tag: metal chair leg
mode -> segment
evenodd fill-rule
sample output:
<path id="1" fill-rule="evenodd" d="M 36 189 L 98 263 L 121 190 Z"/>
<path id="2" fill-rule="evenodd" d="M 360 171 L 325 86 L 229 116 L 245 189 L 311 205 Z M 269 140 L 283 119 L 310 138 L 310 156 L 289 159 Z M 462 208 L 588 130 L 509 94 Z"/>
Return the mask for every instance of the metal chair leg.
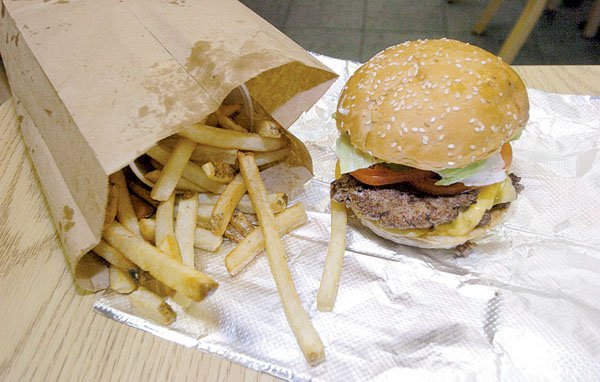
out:
<path id="1" fill-rule="evenodd" d="M 484 33 L 487 26 L 490 21 L 499 8 L 503 1 L 504 0 L 491 0 L 479 18 L 477 22 L 472 29 L 472 33 L 476 35 L 480 35 Z"/>
<path id="2" fill-rule="evenodd" d="M 586 38 L 593 38 L 598 32 L 600 25 L 600 0 L 596 0 L 590 12 L 582 35 Z"/>

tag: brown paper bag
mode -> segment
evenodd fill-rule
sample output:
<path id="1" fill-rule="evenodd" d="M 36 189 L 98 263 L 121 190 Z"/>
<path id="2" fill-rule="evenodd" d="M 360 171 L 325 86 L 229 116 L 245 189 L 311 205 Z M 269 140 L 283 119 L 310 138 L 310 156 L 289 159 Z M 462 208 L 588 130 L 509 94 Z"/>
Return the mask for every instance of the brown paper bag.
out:
<path id="1" fill-rule="evenodd" d="M 100 239 L 107 198 L 108 175 L 126 166 L 158 141 L 200 121 L 217 108 L 225 97 L 236 87 L 245 84 L 256 104 L 286 128 L 319 99 L 335 79 L 335 74 L 272 26 L 235 0 L 210 1 L 86 0 L 71 1 L 43 0 L 22 2 L 5 0 L 0 13 L 0 48 L 12 91 L 18 100 L 17 109 L 25 141 L 35 165 L 77 283 L 85 290 L 96 291 L 107 287 L 106 270 L 86 254 Z M 310 169 L 309 158 L 303 157 L 305 164 Z"/>

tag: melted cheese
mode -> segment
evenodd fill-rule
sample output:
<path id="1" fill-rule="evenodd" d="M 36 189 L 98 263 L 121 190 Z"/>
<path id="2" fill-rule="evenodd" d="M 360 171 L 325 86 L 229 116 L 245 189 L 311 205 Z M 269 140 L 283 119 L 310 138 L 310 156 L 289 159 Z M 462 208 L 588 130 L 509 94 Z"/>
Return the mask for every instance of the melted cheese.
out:
<path id="1" fill-rule="evenodd" d="M 419 237 L 427 235 L 440 236 L 464 236 L 474 229 L 479 223 L 487 210 L 491 209 L 494 205 L 498 204 L 511 202 L 516 199 L 517 194 L 510 178 L 507 177 L 504 181 L 487 186 L 482 187 L 479 192 L 476 202 L 470 206 L 467 210 L 459 213 L 456 219 L 448 223 L 436 226 L 432 229 L 420 229 L 390 230 L 401 235 L 408 237 Z"/>

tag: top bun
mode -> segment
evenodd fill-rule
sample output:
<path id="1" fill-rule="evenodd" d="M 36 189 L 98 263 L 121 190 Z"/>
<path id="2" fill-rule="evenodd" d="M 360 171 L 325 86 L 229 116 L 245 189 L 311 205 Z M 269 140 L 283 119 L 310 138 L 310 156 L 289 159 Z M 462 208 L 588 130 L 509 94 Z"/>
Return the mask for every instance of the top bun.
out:
<path id="1" fill-rule="evenodd" d="M 347 82 L 340 96 L 336 116 L 337 126 L 340 131 L 348 134 L 351 142 L 355 147 L 389 163 L 401 164 L 425 170 L 437 170 L 462 167 L 486 158 L 500 150 L 501 146 L 522 130 L 528 120 L 529 104 L 527 93 L 523 82 L 513 69 L 499 58 L 480 48 L 454 40 L 441 39 L 410 41 L 387 49 L 377 54 L 357 70 Z"/>

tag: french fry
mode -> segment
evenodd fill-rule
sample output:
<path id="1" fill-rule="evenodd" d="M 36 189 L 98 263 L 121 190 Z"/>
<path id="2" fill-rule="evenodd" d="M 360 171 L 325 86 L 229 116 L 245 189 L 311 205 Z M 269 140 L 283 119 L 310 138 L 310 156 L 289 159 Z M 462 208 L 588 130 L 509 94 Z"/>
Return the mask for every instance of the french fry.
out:
<path id="1" fill-rule="evenodd" d="M 271 151 L 276 150 L 288 145 L 288 139 L 283 136 L 280 138 L 266 138 L 254 133 L 242 132 L 217 128 L 205 125 L 198 124 L 194 124 L 178 134 L 198 143 L 224 148 L 252 151 Z"/>
<path id="2" fill-rule="evenodd" d="M 236 163 L 237 154 L 238 150 L 234 149 L 226 149 L 204 145 L 198 144 L 191 157 L 192 160 L 201 163 L 205 163 L 211 161 L 216 161 L 233 165 Z"/>
<path id="3" fill-rule="evenodd" d="M 138 220 L 135 214 L 128 191 L 125 177 L 122 171 L 119 171 L 112 174 L 110 177 L 111 182 L 117 186 L 119 193 L 118 200 L 117 217 L 118 221 L 139 237 L 142 237 L 139 227 Z"/>
<path id="4" fill-rule="evenodd" d="M 112 265 L 133 274 L 137 273 L 139 270 L 137 266 L 128 259 L 119 251 L 111 246 L 104 240 L 100 240 L 100 242 L 93 248 L 93 252 L 100 256 Z"/>
<path id="5" fill-rule="evenodd" d="M 218 121 L 215 113 L 214 112 L 210 114 L 209 114 L 204 123 L 206 125 L 212 126 L 215 127 L 218 125 Z"/>
<path id="6" fill-rule="evenodd" d="M 230 117 L 241 110 L 242 106 L 241 104 L 230 104 L 226 105 L 224 104 L 219 107 L 220 112 L 225 116 Z"/>
<path id="7" fill-rule="evenodd" d="M 268 198 L 269 204 L 274 213 L 278 213 L 284 210 L 287 206 L 287 197 L 285 193 L 277 193 L 273 194 L 268 194 Z M 246 214 L 255 214 L 251 201 L 248 195 L 244 195 L 240 201 L 237 207 L 238 210 Z M 219 195 L 205 194 L 199 194 L 199 201 L 200 207 L 205 206 L 214 206 L 218 199 Z"/>
<path id="8" fill-rule="evenodd" d="M 228 273 L 233 276 L 236 275 L 243 269 L 257 256 L 265 249 L 265 244 L 262 232 L 260 228 L 256 228 L 244 238 L 239 243 L 225 258 L 225 263 Z M 294 229 L 306 223 L 307 219 L 306 213 L 302 204 L 298 203 L 275 216 L 275 221 L 279 236 L 282 236 L 290 232 Z"/>
<path id="9" fill-rule="evenodd" d="M 129 300 L 134 309 L 144 316 L 162 325 L 168 326 L 174 322 L 176 318 L 176 314 L 164 300 L 164 299 L 143 287 L 139 287 L 137 290 L 128 295 Z"/>
<path id="10" fill-rule="evenodd" d="M 156 215 L 155 244 L 158 249 L 167 254 L 177 261 L 181 262 L 181 256 L 180 251 L 174 230 L 174 211 L 175 193 L 172 193 L 170 197 L 167 200 L 160 203 L 157 209 Z"/>
<path id="11" fill-rule="evenodd" d="M 255 130 L 259 135 L 263 137 L 280 138 L 282 135 L 275 122 L 267 120 L 258 120 L 255 125 Z M 257 163 L 258 166 L 258 160 Z"/>
<path id="12" fill-rule="evenodd" d="M 152 198 L 161 201 L 165 201 L 172 195 L 179 180 L 189 160 L 191 155 L 195 148 L 196 143 L 192 141 L 182 137 L 178 141 L 169 156 L 151 193 Z"/>
<path id="13" fill-rule="evenodd" d="M 292 149 L 288 146 L 285 147 L 278 150 L 265 152 L 259 152 L 255 153 L 255 160 L 258 166 L 262 166 L 285 160 L 289 155 Z"/>
<path id="14" fill-rule="evenodd" d="M 198 198 L 196 194 L 190 193 L 186 193 L 181 196 L 178 203 L 177 216 L 175 223 L 175 235 L 179 246 L 181 257 L 182 264 L 194 268 L 194 243 L 197 220 Z"/>
<path id="15" fill-rule="evenodd" d="M 200 301 L 206 297 L 218 287 L 218 283 L 205 274 L 192 268 L 187 267 L 162 252 L 141 238 L 133 234 L 124 226 L 117 222 L 113 222 L 104 232 L 104 239 L 112 246 L 117 249 L 126 257 L 140 268 L 150 273 L 150 275 L 167 286 L 185 295 L 195 301 Z"/>
<path id="16" fill-rule="evenodd" d="M 220 126 L 225 129 L 232 130 L 240 132 L 247 132 L 247 129 L 238 124 L 224 114 L 222 108 L 219 108 L 215 113 L 216 116 Z"/>
<path id="17" fill-rule="evenodd" d="M 198 225 L 199 223 L 200 222 L 205 222 L 210 223 L 214 206 L 215 205 L 199 205 L 197 213 Z"/>
<path id="18" fill-rule="evenodd" d="M 109 281 L 111 289 L 118 293 L 123 294 L 128 294 L 134 291 L 137 287 L 134 279 L 128 272 L 116 267 L 111 265 L 109 268 Z"/>
<path id="19" fill-rule="evenodd" d="M 234 165 L 237 160 L 237 149 L 226 149 L 207 145 L 197 144 L 196 147 L 192 153 L 190 159 L 200 163 L 204 163 L 212 161 L 216 161 Z M 178 139 L 174 137 L 168 137 L 159 142 L 159 145 L 169 151 L 172 151 Z"/>
<path id="20" fill-rule="evenodd" d="M 223 238 L 214 234 L 210 230 L 199 227 L 195 227 L 194 245 L 195 247 L 208 251 L 214 252 L 219 248 L 222 243 Z"/>
<path id="21" fill-rule="evenodd" d="M 194 233 L 194 247 L 213 252 L 217 250 L 222 243 L 223 238 L 214 234 L 210 229 L 202 227 L 196 227 Z M 140 227 L 143 228 L 144 235 L 149 237 L 154 238 L 156 226 L 156 219 L 142 219 L 140 222 Z M 207 227 L 209 227 L 209 223 L 207 223 Z M 147 240 L 153 242 L 153 240 Z"/>
<path id="22" fill-rule="evenodd" d="M 284 248 L 276 226 L 275 218 L 269 206 L 266 190 L 260 177 L 258 168 L 251 153 L 238 153 L 238 160 L 243 177 L 255 211 L 256 211 L 265 244 L 268 262 L 281 299 L 286 318 L 307 361 L 311 365 L 316 365 L 325 359 L 324 347 L 319 336 L 302 305 L 294 284 L 286 261 Z"/>
<path id="23" fill-rule="evenodd" d="M 230 225 L 228 225 L 225 231 L 224 230 L 223 236 L 233 242 L 238 243 L 244 239 L 244 236 L 238 231 Z"/>
<path id="24" fill-rule="evenodd" d="M 154 207 L 158 206 L 159 202 L 153 199 L 150 195 L 150 190 L 147 189 L 136 181 L 129 181 L 128 184 L 130 190 L 135 194 Z"/>
<path id="25" fill-rule="evenodd" d="M 254 230 L 254 227 L 245 214 L 236 210 L 233 214 L 230 223 L 230 225 L 245 237 Z"/>
<path id="26" fill-rule="evenodd" d="M 177 182 L 176 186 L 176 190 L 180 191 L 197 192 L 205 192 L 207 191 L 194 183 L 182 177 Z M 151 182 L 155 183 L 159 178 L 161 174 L 161 170 L 154 170 L 144 174 L 144 177 Z"/>
<path id="27" fill-rule="evenodd" d="M 196 184 L 202 188 L 214 193 L 219 194 L 223 191 L 225 187 L 223 184 L 210 180 L 205 174 L 201 167 L 192 162 L 188 162 L 183 171 L 182 176 Z M 169 152 L 160 146 L 156 145 L 148 150 L 147 155 L 164 165 L 168 159 L 169 155 Z M 218 129 L 224 131 L 226 130 Z"/>
<path id="28" fill-rule="evenodd" d="M 231 182 L 235 176 L 235 172 L 234 168 L 230 165 L 226 163 L 220 162 L 208 162 L 201 166 L 207 177 L 212 180 L 217 182 L 226 184 Z"/>
<path id="29" fill-rule="evenodd" d="M 152 215 L 155 211 L 154 207 L 145 201 L 145 200 L 133 193 L 130 195 L 131 201 L 135 214 L 138 219 L 146 218 Z"/>
<path id="30" fill-rule="evenodd" d="M 242 197 L 246 192 L 246 187 L 242 175 L 238 174 L 227 186 L 223 193 L 220 196 L 212 211 L 211 221 L 213 233 L 220 236 L 224 233 L 227 227 L 237 205 Z"/>
<path id="31" fill-rule="evenodd" d="M 118 207 L 118 203 L 119 191 L 118 186 L 114 184 L 109 184 L 108 198 L 106 212 L 103 227 L 104 228 L 108 226 L 115 220 L 117 213 Z"/>
<path id="32" fill-rule="evenodd" d="M 148 289 L 154 293 L 162 297 L 173 296 L 176 294 L 174 290 L 168 287 L 153 277 L 146 271 L 139 271 L 137 279 L 139 287 L 140 285 Z"/>
<path id="33" fill-rule="evenodd" d="M 152 244 L 155 244 L 155 236 L 156 224 L 156 220 L 151 218 L 142 218 L 144 219 L 140 219 L 139 223 L 141 234 L 142 232 L 142 237 L 147 241 Z"/>
<path id="34" fill-rule="evenodd" d="M 345 252 L 345 245 L 347 218 L 346 209 L 343 203 L 339 203 L 332 199 L 331 202 L 331 229 L 329 245 L 319 289 L 317 296 L 317 309 L 324 312 L 331 311 L 335 305 L 343 264 L 343 260 Z"/>
<path id="35" fill-rule="evenodd" d="M 210 221 L 207 221 L 197 220 L 197 227 L 205 229 L 211 232 L 212 234 L 211 228 L 212 230 L 212 224 L 211 226 Z"/>

